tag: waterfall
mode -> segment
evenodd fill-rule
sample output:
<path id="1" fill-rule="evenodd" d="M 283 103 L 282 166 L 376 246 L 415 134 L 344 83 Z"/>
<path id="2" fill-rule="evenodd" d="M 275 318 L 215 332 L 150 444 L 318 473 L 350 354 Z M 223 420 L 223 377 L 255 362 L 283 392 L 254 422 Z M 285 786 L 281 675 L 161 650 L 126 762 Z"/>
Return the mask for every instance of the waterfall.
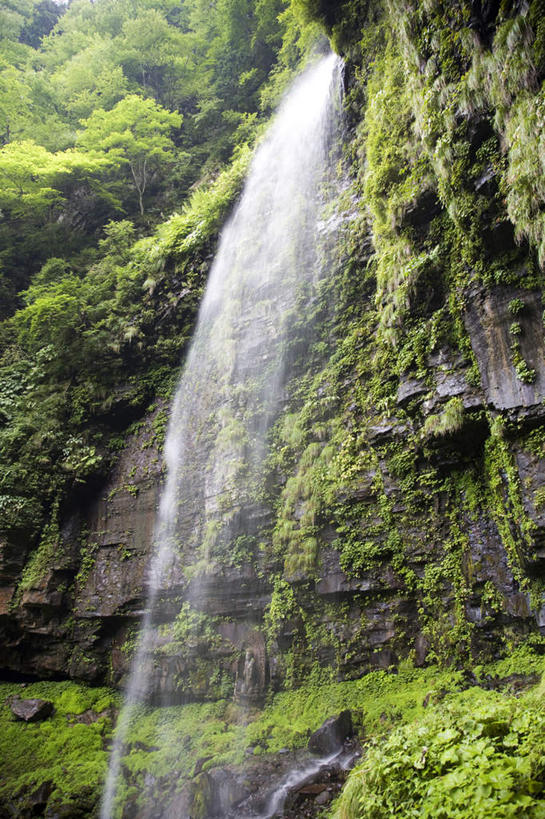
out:
<path id="1" fill-rule="evenodd" d="M 147 607 L 111 754 L 101 811 L 102 819 L 118 815 L 116 792 L 124 745 L 131 724 L 133 704 L 148 699 L 153 685 L 152 662 L 165 609 L 172 609 L 179 594 L 198 608 L 206 588 L 206 576 L 225 559 L 237 535 L 244 532 L 244 511 L 259 495 L 268 430 L 282 408 L 290 365 L 290 327 L 303 315 L 321 275 L 318 235 L 321 215 L 328 198 L 324 186 L 325 174 L 331 167 L 330 153 L 338 116 L 341 82 L 341 60 L 330 54 L 316 62 L 296 80 L 254 156 L 242 196 L 222 234 L 172 408 L 165 446 L 167 476 L 156 524 L 155 548 L 149 572 Z"/>

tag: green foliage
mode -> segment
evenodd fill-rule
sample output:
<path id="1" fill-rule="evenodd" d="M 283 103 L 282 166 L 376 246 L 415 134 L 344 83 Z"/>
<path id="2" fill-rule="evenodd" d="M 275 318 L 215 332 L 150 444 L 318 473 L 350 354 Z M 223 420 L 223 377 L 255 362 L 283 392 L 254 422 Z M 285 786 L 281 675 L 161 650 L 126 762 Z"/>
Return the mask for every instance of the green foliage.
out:
<path id="1" fill-rule="evenodd" d="M 51 809 L 67 811 L 76 809 L 92 816 L 99 804 L 102 781 L 107 769 L 107 752 L 103 745 L 111 735 L 111 715 L 108 709 L 119 704 L 119 695 L 106 688 L 87 688 L 72 682 L 57 683 L 35 683 L 22 688 L 17 684 L 0 683 L 0 734 L 3 751 L 3 774 L 0 786 L 0 804 L 4 813 L 8 804 L 15 805 L 22 814 L 26 811 L 26 799 L 44 783 L 50 783 L 51 793 L 48 803 Z M 54 704 L 55 710 L 53 716 L 41 723 L 27 724 L 15 721 L 9 709 L 9 698 L 13 697 L 50 699 Z M 94 712 L 95 722 L 79 721 L 77 716 L 87 711 Z"/>
<path id="2" fill-rule="evenodd" d="M 197 308 L 205 266 L 201 263 L 241 185 L 250 154 L 247 150 L 209 188 L 198 188 L 183 210 L 161 225 L 153 236 L 135 241 L 134 225 L 126 220 L 108 224 L 100 244 L 101 257 L 81 276 L 75 275 L 64 259 L 51 258 L 22 295 L 25 305 L 4 325 L 8 341 L 3 354 L 4 365 L 0 370 L 1 395 L 0 460 L 4 465 L 0 482 L 5 528 L 25 528 L 34 535 L 55 496 L 102 473 L 112 460 L 107 441 L 113 442 L 115 427 L 105 434 L 103 415 L 114 411 L 116 399 L 143 410 L 153 396 L 172 384 L 173 367 L 178 363 L 181 346 L 187 341 Z M 185 295 L 176 317 L 165 323 L 161 317 L 177 303 L 175 292 L 180 286 Z M 153 276 L 154 286 L 150 293 L 149 279 Z"/>
<path id="3" fill-rule="evenodd" d="M 113 166 L 127 166 L 130 171 L 129 180 L 137 191 L 140 213 L 144 214 L 143 197 L 150 178 L 160 167 L 174 158 L 173 150 L 174 144 L 170 136 L 172 129 L 180 129 L 182 118 L 179 114 L 170 112 L 152 100 L 132 94 L 124 97 L 110 110 L 97 109 L 82 123 L 85 129 L 78 137 L 78 144 L 91 153 L 104 154 Z"/>
<path id="4" fill-rule="evenodd" d="M 204 613 L 192 607 L 189 603 L 185 602 L 181 607 L 179 612 L 171 624 L 162 627 L 162 636 L 169 638 L 160 651 L 165 654 L 184 657 L 190 655 L 196 647 L 210 649 L 220 643 L 221 639 L 214 628 L 215 624 L 214 620 Z"/>
<path id="5" fill-rule="evenodd" d="M 517 316 L 524 310 L 525 306 L 524 302 L 520 298 L 516 298 L 509 301 L 508 306 L 509 313 L 513 316 Z"/>
<path id="6" fill-rule="evenodd" d="M 60 547 L 60 535 L 58 519 L 58 503 L 54 504 L 50 522 L 44 527 L 38 547 L 32 554 L 25 567 L 21 576 L 17 592 L 21 592 L 35 587 L 39 582 L 47 570 L 54 562 L 55 558 L 58 554 Z"/>
<path id="7" fill-rule="evenodd" d="M 535 524 L 528 515 L 524 507 L 521 494 L 520 477 L 513 461 L 513 456 L 505 436 L 504 424 L 501 419 L 497 419 L 491 428 L 491 435 L 485 446 L 485 465 L 488 487 L 490 508 L 506 549 L 514 576 L 520 584 L 531 592 L 537 604 L 540 596 L 539 585 L 525 575 L 524 567 L 534 550 L 534 540 Z"/>
<path id="8" fill-rule="evenodd" d="M 499 21 L 492 47 L 488 52 L 477 48 L 467 78 L 467 108 L 482 110 L 493 108 L 494 123 L 505 143 L 506 159 L 502 177 L 502 185 L 506 198 L 507 212 L 519 239 L 527 237 L 536 249 L 542 266 L 545 259 L 545 236 L 543 215 L 539 204 L 544 194 L 542 175 L 544 143 L 544 130 L 542 117 L 543 89 L 539 87 L 536 68 L 542 57 L 541 17 L 540 3 L 533 3 L 530 12 L 525 8 L 515 15 Z"/>
<path id="9" fill-rule="evenodd" d="M 437 251 L 432 248 L 419 253 L 415 248 L 408 233 L 401 228 L 403 214 L 430 185 L 430 170 L 428 161 L 417 143 L 406 138 L 413 116 L 409 91 L 404 79 L 404 68 L 393 42 L 389 42 L 383 57 L 378 58 L 368 85 L 369 103 L 365 111 L 364 132 L 368 160 L 363 181 L 363 193 L 372 218 L 374 246 L 377 252 L 377 283 L 376 300 L 380 310 L 380 330 L 385 341 L 396 347 L 398 334 L 397 329 L 409 306 L 409 300 L 419 277 L 432 262 Z"/>
<path id="10" fill-rule="evenodd" d="M 431 709 L 423 719 L 393 732 L 386 742 L 370 746 L 364 763 L 353 771 L 335 815 L 341 819 L 353 817 L 389 817 L 393 815 L 433 817 L 466 817 L 469 805 L 472 815 L 484 819 L 491 816 L 506 817 L 524 816 L 541 818 L 545 813 L 545 806 L 541 797 L 544 785 L 541 761 L 545 712 L 539 698 L 523 701 L 476 689 L 470 689 Z"/>
<path id="11" fill-rule="evenodd" d="M 276 694 L 263 710 L 245 714 L 230 701 L 153 708 L 135 705 L 123 755 L 124 778 L 118 789 L 118 801 L 135 806 L 154 795 L 153 784 L 157 779 L 159 788 L 175 770 L 179 788 L 191 778 L 197 761 L 205 759 L 204 770 L 228 764 L 244 765 L 245 752 L 250 746 L 256 754 L 306 746 L 309 736 L 327 717 L 350 707 L 357 732 L 369 745 L 363 766 L 353 772 L 340 802 L 342 819 L 359 815 L 357 805 L 362 798 L 387 799 L 394 791 L 398 794 L 400 811 L 407 801 L 421 799 L 425 785 L 434 784 L 434 794 L 456 799 L 451 772 L 459 775 L 465 784 L 468 763 L 473 766 L 474 780 L 485 787 L 481 797 L 488 806 L 500 805 L 507 792 L 488 780 L 490 770 L 498 765 L 513 784 L 510 792 L 520 799 L 531 780 L 540 782 L 537 765 L 542 754 L 543 712 L 540 689 L 519 701 L 508 695 L 465 688 L 463 673 L 434 668 L 416 669 L 407 664 L 393 674 L 378 670 L 353 681 L 332 682 L 316 667 L 300 689 Z M 108 757 L 103 743 L 111 737 L 110 708 L 118 706 L 120 696 L 105 688 L 89 688 L 70 682 L 1 685 L 0 737 L 5 753 L 0 805 L 15 800 L 22 811 L 25 797 L 47 780 L 54 785 L 48 807 L 85 811 L 90 816 L 97 807 Z M 51 699 L 55 706 L 54 716 L 42 723 L 28 725 L 12 719 L 6 698 L 14 695 Z M 526 674 L 543 671 L 543 657 L 528 645 L 480 671 L 493 677 L 509 675 L 514 669 Z M 92 711 L 98 718 L 96 722 L 78 721 L 78 715 Z M 369 772 L 371 758 L 378 765 Z M 368 775 L 372 777 L 372 788 L 367 786 Z"/>
<path id="12" fill-rule="evenodd" d="M 442 437 L 456 432 L 460 430 L 463 424 L 464 414 L 464 408 L 462 400 L 455 396 L 446 403 L 440 414 L 434 415 L 429 415 L 426 419 L 422 429 L 422 434 L 424 438 L 431 437 Z"/>
<path id="13" fill-rule="evenodd" d="M 265 612 L 265 625 L 269 643 L 275 640 L 282 627 L 285 622 L 298 613 L 298 608 L 293 590 L 287 581 L 281 578 L 276 578 L 270 603 Z"/>
<path id="14" fill-rule="evenodd" d="M 31 18 L 31 4 L 8 15 L 13 47 L 0 68 L 0 170 L 3 174 L 2 271 L 8 271 L 6 315 L 15 314 L 0 328 L 0 509 L 6 531 L 38 545 L 26 568 L 21 589 L 37 583 L 59 553 L 54 502 L 101 475 L 123 445 L 127 424 L 172 387 L 172 374 L 190 334 L 218 230 L 240 189 L 261 123 L 318 31 L 304 19 L 320 19 L 343 35 L 357 64 L 350 67 L 348 109 L 360 122 L 349 147 L 355 175 L 345 209 L 361 211 L 342 235 L 334 274 L 320 292 L 314 318 L 321 332 L 291 392 L 290 407 L 273 432 L 267 489 L 276 517 L 260 553 L 260 570 L 272 573 L 275 588 L 265 619 L 270 646 L 288 628 L 294 640 L 278 659 L 287 687 L 308 681 L 300 691 L 283 691 L 246 729 L 231 703 L 141 710 L 129 743 L 125 797 L 140 799 L 148 770 L 159 777 L 174 769 L 189 777 L 197 758 L 211 755 L 210 766 L 241 758 L 247 744 L 259 752 L 303 745 L 325 716 L 350 705 L 360 728 L 384 736 L 395 724 L 423 716 L 423 691 L 455 690 L 463 684 L 459 672 L 402 668 L 397 676 L 375 671 L 351 683 L 331 683 L 331 675 L 352 673 L 351 654 L 358 652 L 358 671 L 373 662 L 364 613 L 351 624 L 340 606 L 311 606 L 309 588 L 324 556 L 335 549 L 345 574 L 378 585 L 361 606 L 382 606 L 392 580 L 401 608 L 414 599 L 429 661 L 468 664 L 472 652 L 492 655 L 498 644 L 479 645 L 480 633 L 467 619 L 465 604 L 477 597 L 484 624 L 505 612 L 505 601 L 493 582 L 476 583 L 467 533 L 470 522 L 495 519 L 516 580 L 540 606 L 540 585 L 527 579 L 525 567 L 533 555 L 535 531 L 524 507 L 513 452 L 494 424 L 482 460 L 478 451 L 436 467 L 430 438 L 452 449 L 466 420 L 459 397 L 427 417 L 422 399 L 396 400 L 400 376 L 419 377 L 424 391 L 434 389 L 430 356 L 438 351 L 478 372 L 463 321 L 471 286 L 536 286 L 541 280 L 525 250 L 496 253 L 487 236 L 511 217 L 520 235 L 542 251 L 542 124 L 534 71 L 544 53 L 537 10 L 502 18 L 490 50 L 474 44 L 469 5 L 392 0 L 369 11 L 366 3 L 291 3 L 279 17 L 280 3 L 224 0 L 215 4 L 101 0 L 71 5 L 57 29 L 40 45 L 16 41 Z M 521 728 L 510 750 L 500 736 L 458 731 L 471 707 L 505 721 L 501 697 L 470 694 L 400 734 L 369 775 L 369 797 L 395 814 L 405 799 L 414 813 L 431 786 L 430 805 L 459 812 L 457 788 L 467 789 L 482 815 L 510 815 L 491 777 L 499 772 L 525 810 L 526 740 L 541 752 L 540 740 Z M 164 637 L 169 661 L 218 648 L 217 622 L 188 606 Z M 236 564 L 255 551 L 256 541 L 232 543 L 222 552 L 217 522 L 212 522 L 202 544 L 207 558 Z M 510 301 L 513 363 L 521 380 L 530 383 L 536 375 L 521 358 L 518 341 L 523 300 Z M 534 655 L 515 653 L 498 674 L 540 667 Z M 404 657 L 410 649 L 400 616 L 386 647 Z M 196 671 L 217 695 L 224 683 L 200 657 Z M 156 751 L 155 735 L 171 725 L 183 741 Z M 371 810 L 356 775 L 350 782 L 356 811 Z M 93 565 L 93 542 L 81 547 L 80 584 Z M 225 448 L 238 431 L 228 418 L 221 431 Z M 450 761 L 441 762 L 444 731 L 459 732 L 447 742 Z M 71 216 L 80 228 L 52 238 Z M 474 128 L 476 112 L 487 136 L 481 144 Z M 78 223 L 80 196 L 93 207 Z M 327 671 L 316 669 L 315 656 L 331 657 Z M 22 250 L 37 234 L 42 242 L 37 252 Z M 419 220 L 431 204 L 437 214 L 430 224 Z M 484 126 L 491 116 L 502 135 L 500 140 Z M 130 218 L 110 221 L 122 205 Z M 370 227 L 375 256 L 366 252 Z M 197 179 L 203 180 L 188 200 L 186 193 Z M 531 451 L 544 454 L 535 434 Z M 82 118 L 78 150 L 72 147 Z M 481 772 L 468 782 L 470 765 Z"/>
<path id="15" fill-rule="evenodd" d="M 60 6 L 49 0 L 23 0 L 4 11 L 0 49 L 0 186 L 2 258 L 8 262 L 1 275 L 9 281 L 5 312 L 14 310 L 16 291 L 28 285 L 30 275 L 61 245 L 71 257 L 96 246 L 97 233 L 121 209 L 149 228 L 181 205 L 196 182 L 210 182 L 243 143 L 252 142 L 277 99 L 274 89 L 299 67 L 301 58 L 311 45 L 286 10 L 281 20 L 282 0 L 224 0 L 214 6 L 195 0 L 175 8 L 170 0 L 122 0 L 113 7 L 109 0 Z M 283 55 L 272 79 L 271 73 L 280 51 Z M 86 150 L 73 150 L 78 141 Z M 78 260 L 84 267 L 89 257 Z"/>
<path id="16" fill-rule="evenodd" d="M 212 6 L 199 0 L 190 0 L 181 7 L 168 0 L 74 3 L 62 10 L 47 1 L 24 0 L 2 9 L 2 39 L 0 45 L 0 319 L 0 500 L 3 532 L 20 541 L 28 555 L 26 581 L 34 583 L 55 558 L 57 546 L 48 529 L 39 537 L 44 521 L 51 520 L 56 497 L 64 509 L 74 493 L 106 472 L 123 443 L 130 420 L 142 414 L 157 395 L 172 391 L 174 373 L 191 332 L 217 234 L 241 187 L 251 156 L 250 148 L 287 79 L 298 69 L 318 30 L 301 22 L 278 0 L 224 0 Z M 238 542 L 232 558 L 240 563 L 255 546 L 255 542 Z M 83 550 L 80 579 L 87 573 L 91 556 Z M 164 419 L 155 426 L 160 435 L 164 429 Z"/>
<path id="17" fill-rule="evenodd" d="M 10 142 L 0 150 L 0 206 L 16 217 L 31 215 L 35 218 L 44 216 L 54 206 L 59 204 L 63 197 L 60 189 L 63 179 L 74 173 L 92 174 L 104 165 L 104 161 L 99 157 L 88 157 L 74 149 L 54 154 L 30 140 L 20 142 Z"/>

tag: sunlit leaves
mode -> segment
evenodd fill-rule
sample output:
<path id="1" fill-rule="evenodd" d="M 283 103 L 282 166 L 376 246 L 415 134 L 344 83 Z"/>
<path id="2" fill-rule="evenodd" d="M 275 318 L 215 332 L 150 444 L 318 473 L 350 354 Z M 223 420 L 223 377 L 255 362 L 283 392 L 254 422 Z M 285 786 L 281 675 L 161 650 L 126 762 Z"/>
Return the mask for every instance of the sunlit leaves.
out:
<path id="1" fill-rule="evenodd" d="M 90 174 L 105 166 L 107 162 L 104 157 L 72 150 L 57 153 L 53 153 L 29 139 L 19 142 L 10 142 L 0 150 L 0 208 L 7 209 L 13 216 L 22 216 L 32 213 L 34 217 L 41 216 L 53 206 L 60 203 L 63 197 L 59 187 L 63 180 L 74 173 Z"/>
<path id="2" fill-rule="evenodd" d="M 78 144 L 89 151 L 103 153 L 113 165 L 127 166 L 129 179 L 137 191 L 139 200 L 140 212 L 144 213 L 143 198 L 151 173 L 159 167 L 173 158 L 173 144 L 170 134 L 172 130 L 181 126 L 182 118 L 179 114 L 168 111 L 152 100 L 135 95 L 128 95 L 119 102 L 109 111 L 98 109 L 83 123 L 85 130 L 78 136 Z"/>

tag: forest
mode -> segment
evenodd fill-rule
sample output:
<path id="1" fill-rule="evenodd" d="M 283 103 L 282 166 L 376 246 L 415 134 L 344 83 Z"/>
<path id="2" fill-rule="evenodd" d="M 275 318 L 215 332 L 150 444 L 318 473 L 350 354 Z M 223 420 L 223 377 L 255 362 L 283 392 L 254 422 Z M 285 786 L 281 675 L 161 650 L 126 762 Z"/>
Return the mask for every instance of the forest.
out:
<path id="1" fill-rule="evenodd" d="M 203 284 L 199 261 L 210 252 L 210 235 L 225 214 L 243 176 L 248 149 L 304 49 L 304 35 L 285 9 L 275 2 L 215 4 L 211 14 L 207 3 L 73 3 L 69 6 L 15 1 L 2 10 L 1 208 L 2 412 L 2 514 L 10 526 L 32 536 L 60 500 L 106 470 L 116 447 L 115 432 L 142 411 L 159 388 L 167 389 L 184 338 L 190 332 L 192 309 Z M 192 264 L 176 271 L 176 293 L 164 272 L 181 245 Z M 159 317 L 165 311 L 176 313 L 168 327 Z M 188 309 L 176 310 L 179 298 L 185 298 Z M 214 196 L 203 195 L 214 180 Z M 275 63 L 282 45 L 282 61 Z"/>
<path id="2" fill-rule="evenodd" d="M 0 748 L 0 815 L 8 817 L 159 819 L 326 819 L 545 817 L 545 183 L 545 1 L 535 0 L 3 0 L 0 6 Z M 169 548 L 168 569 L 158 571 L 163 540 Z M 22 715 L 33 701 L 47 703 L 30 716 Z"/>

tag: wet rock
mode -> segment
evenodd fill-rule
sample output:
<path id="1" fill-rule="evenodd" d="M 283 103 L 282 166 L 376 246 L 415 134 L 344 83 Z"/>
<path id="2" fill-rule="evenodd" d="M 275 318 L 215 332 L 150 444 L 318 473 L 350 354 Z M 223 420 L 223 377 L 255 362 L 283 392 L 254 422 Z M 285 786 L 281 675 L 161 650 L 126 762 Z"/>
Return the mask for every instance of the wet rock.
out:
<path id="1" fill-rule="evenodd" d="M 430 223 L 441 211 L 441 204 L 434 190 L 425 190 L 407 207 L 403 215 L 402 226 L 409 226 L 419 231 L 428 227 Z"/>
<path id="2" fill-rule="evenodd" d="M 299 788 L 298 793 L 308 795 L 316 795 L 320 794 L 327 789 L 327 785 L 323 783 L 312 783 Z"/>
<path id="3" fill-rule="evenodd" d="M 377 443 L 384 440 L 388 440 L 394 438 L 401 438 L 407 435 L 410 430 L 408 424 L 403 424 L 395 419 L 391 419 L 390 421 L 386 421 L 370 426 L 367 431 L 367 437 L 370 442 Z"/>
<path id="4" fill-rule="evenodd" d="M 45 816 L 49 799 L 54 789 L 54 783 L 50 779 L 42 782 L 37 786 L 23 787 L 19 793 L 12 799 L 2 801 L 0 808 L 2 819 L 28 819 L 31 817 Z"/>
<path id="5" fill-rule="evenodd" d="M 464 320 L 479 367 L 483 389 L 488 404 L 499 410 L 512 410 L 518 418 L 528 415 L 528 409 L 539 407 L 538 416 L 543 413 L 542 401 L 545 397 L 545 362 L 541 296 L 538 292 L 509 287 L 498 287 L 490 290 L 475 289 L 469 296 Z M 520 300 L 525 307 L 515 318 L 521 329 L 517 335 L 520 356 L 529 368 L 536 373 L 532 383 L 523 383 L 515 368 L 512 349 L 514 337 L 510 330 L 515 319 L 508 306 L 515 300 Z"/>
<path id="6" fill-rule="evenodd" d="M 353 736 L 353 727 L 351 714 L 350 710 L 344 710 L 336 717 L 331 717 L 326 720 L 319 729 L 312 734 L 308 743 L 308 749 L 315 754 L 325 755 L 333 753 L 341 748 L 345 741 Z"/>
<path id="7" fill-rule="evenodd" d="M 447 372 L 440 370 L 436 376 L 436 389 L 439 396 L 449 398 L 461 395 L 469 389 L 463 373 L 457 372 Z"/>
<path id="8" fill-rule="evenodd" d="M 495 24 L 500 5 L 499 0 L 471 0 L 470 6 L 471 12 L 470 27 L 475 30 L 484 46 L 489 46 L 495 29 Z"/>
<path id="9" fill-rule="evenodd" d="M 540 681 L 541 677 L 539 673 L 522 674 L 520 673 L 514 673 L 505 677 L 492 677 L 487 675 L 484 679 L 476 679 L 473 674 L 467 682 L 471 685 L 476 685 L 487 690 L 492 690 L 507 691 L 515 696 L 519 696 L 530 688 L 534 686 Z"/>
<path id="10" fill-rule="evenodd" d="M 397 403 L 401 406 L 408 403 L 413 399 L 423 395 L 429 392 L 429 388 L 423 380 L 408 376 L 401 376 L 397 394 Z"/>
<path id="11" fill-rule="evenodd" d="M 14 698 L 10 704 L 10 708 L 15 717 L 19 720 L 27 722 L 36 722 L 45 720 L 53 713 L 54 707 L 51 701 L 39 699 L 24 699 Z"/>
<path id="12" fill-rule="evenodd" d="M 69 717 L 71 722 L 89 725 L 96 723 L 101 718 L 109 718 L 113 723 L 116 719 L 119 711 L 113 707 L 109 707 L 100 712 L 97 712 L 92 709 L 88 709 L 80 714 L 74 714 Z"/>
<path id="13" fill-rule="evenodd" d="M 429 649 L 429 644 L 425 637 L 420 633 L 416 636 L 414 644 L 415 658 L 415 663 L 416 667 L 421 667 L 425 665 L 427 656 Z"/>
<path id="14" fill-rule="evenodd" d="M 425 709 L 430 705 L 436 705 L 444 699 L 447 694 L 447 690 L 442 688 L 436 691 L 431 691 L 426 694 L 423 700 L 422 704 Z"/>
<path id="15" fill-rule="evenodd" d="M 315 590 L 318 595 L 328 598 L 342 599 L 348 595 L 356 592 L 371 593 L 397 590 L 402 586 L 399 579 L 388 565 L 384 565 L 377 569 L 367 571 L 359 577 L 348 577 L 341 567 L 339 553 L 335 548 L 327 548 L 322 550 L 321 558 L 323 570 L 322 575 L 316 584 Z"/>
<path id="16" fill-rule="evenodd" d="M 250 792 L 243 782 L 243 777 L 237 775 L 229 769 L 216 768 L 199 775 L 197 781 L 197 789 L 195 794 L 192 815 L 213 819 L 226 816 L 229 811 L 249 796 Z"/>
<path id="17" fill-rule="evenodd" d="M 480 192 L 481 194 L 492 195 L 497 186 L 495 179 L 496 175 L 495 169 L 490 164 L 474 183 L 474 188 L 476 192 Z"/>
<path id="18" fill-rule="evenodd" d="M 333 794 L 328 790 L 326 789 L 319 793 L 314 800 L 317 805 L 321 806 L 327 804 L 331 801 Z"/>
<path id="19" fill-rule="evenodd" d="M 483 230 L 483 239 L 488 252 L 491 257 L 497 256 L 516 249 L 516 243 L 514 227 L 510 220 L 504 219 L 490 225 Z"/>
<path id="20" fill-rule="evenodd" d="M 273 815 L 283 819 L 303 819 L 323 816 L 323 807 L 339 794 L 349 771 L 359 756 L 359 752 L 354 744 L 346 743 L 346 754 L 336 758 L 329 764 L 324 764 L 297 785 L 288 790 L 282 807 Z"/>
<path id="21" fill-rule="evenodd" d="M 194 770 L 193 775 L 195 777 L 201 773 L 206 762 L 210 761 L 213 757 L 209 755 L 209 756 L 202 757 L 197 760 Z"/>

